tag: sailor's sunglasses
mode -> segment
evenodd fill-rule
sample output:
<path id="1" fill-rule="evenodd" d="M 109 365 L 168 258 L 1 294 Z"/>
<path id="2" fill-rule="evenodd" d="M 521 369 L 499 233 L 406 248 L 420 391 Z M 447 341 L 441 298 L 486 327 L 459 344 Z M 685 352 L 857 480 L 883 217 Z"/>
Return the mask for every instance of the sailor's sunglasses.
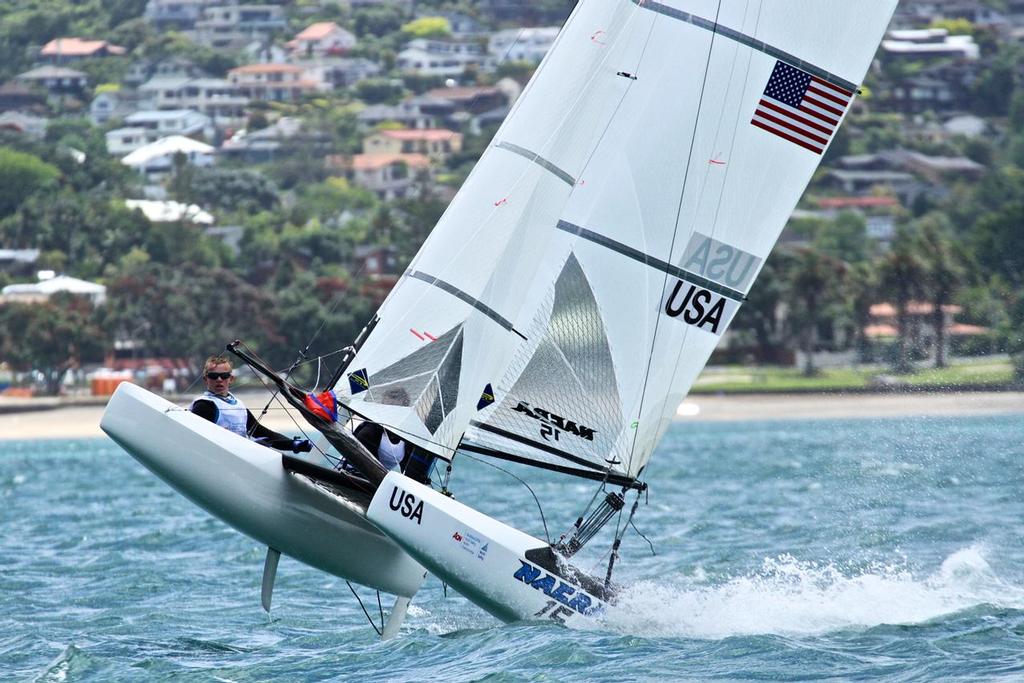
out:
<path id="1" fill-rule="evenodd" d="M 211 380 L 226 380 L 232 377 L 232 372 L 207 372 L 205 377 Z"/>

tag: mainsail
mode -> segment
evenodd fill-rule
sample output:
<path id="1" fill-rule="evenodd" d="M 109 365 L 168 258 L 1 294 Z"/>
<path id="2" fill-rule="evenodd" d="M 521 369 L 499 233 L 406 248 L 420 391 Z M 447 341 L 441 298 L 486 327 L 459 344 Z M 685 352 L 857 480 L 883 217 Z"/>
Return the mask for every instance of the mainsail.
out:
<path id="1" fill-rule="evenodd" d="M 639 478 L 668 423 L 744 299 L 850 105 L 897 1 L 854 3 L 843 0 L 585 0 L 578 5 L 542 64 L 473 172 L 379 312 L 379 320 L 336 390 L 357 413 L 395 428 L 416 443 L 447 459 L 459 448 L 627 485 Z"/>

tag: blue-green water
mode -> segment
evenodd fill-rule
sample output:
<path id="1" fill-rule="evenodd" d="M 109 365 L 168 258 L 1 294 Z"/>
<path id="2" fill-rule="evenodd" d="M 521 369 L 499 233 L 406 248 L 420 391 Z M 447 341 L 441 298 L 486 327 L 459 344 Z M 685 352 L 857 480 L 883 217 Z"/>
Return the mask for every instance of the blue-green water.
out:
<path id="1" fill-rule="evenodd" d="M 0 680 L 258 680 L 611 680 L 751 679 L 1024 680 L 1024 416 L 987 418 L 676 424 L 649 467 L 650 501 L 639 509 L 636 525 L 653 541 L 657 556 L 637 534 L 628 535 L 616 576 L 627 587 L 617 611 L 585 631 L 543 624 L 500 624 L 431 578 L 416 599 L 398 640 L 379 642 L 343 581 L 282 558 L 271 618 L 259 608 L 259 586 L 264 550 L 181 498 L 107 440 L 0 442 Z M 476 462 L 459 462 L 453 482 L 459 498 L 541 537 L 545 533 L 531 495 L 506 475 Z M 593 489 L 589 484 L 528 472 L 554 535 L 569 525 Z M 603 573 L 603 560 L 596 551 L 580 564 Z M 376 612 L 373 593 L 361 590 Z"/>

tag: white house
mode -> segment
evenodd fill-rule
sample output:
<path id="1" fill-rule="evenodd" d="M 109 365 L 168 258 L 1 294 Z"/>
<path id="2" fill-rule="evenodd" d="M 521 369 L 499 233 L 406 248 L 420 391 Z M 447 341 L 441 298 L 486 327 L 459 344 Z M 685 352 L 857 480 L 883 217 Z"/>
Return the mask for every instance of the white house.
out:
<path id="1" fill-rule="evenodd" d="M 145 200 L 127 199 L 124 204 L 130 209 L 141 211 L 153 223 L 174 222 L 186 222 L 199 225 L 211 226 L 215 221 L 214 217 L 196 204 L 186 204 L 174 201 Z"/>
<path id="2" fill-rule="evenodd" d="M 211 166 L 215 161 L 215 147 L 180 135 L 163 138 L 140 148 L 123 157 L 121 162 L 135 169 L 151 180 L 158 180 L 169 174 L 173 168 L 175 156 L 182 154 L 187 162 L 195 166 Z"/>
<path id="3" fill-rule="evenodd" d="M 107 152 L 113 156 L 124 156 L 155 140 L 150 138 L 150 131 L 140 127 L 122 127 L 110 131 L 105 134 Z"/>
<path id="4" fill-rule="evenodd" d="M 106 296 L 106 287 L 97 283 L 90 282 L 64 275 L 55 275 L 53 271 L 39 271 L 38 276 L 39 281 L 34 283 L 6 285 L 0 292 L 4 302 L 36 303 L 45 302 L 53 295 L 59 292 L 67 292 L 88 297 L 94 305 L 100 305 L 104 303 Z"/>
<path id="5" fill-rule="evenodd" d="M 539 63 L 547 53 L 554 41 L 559 31 L 559 27 L 536 27 L 530 28 L 525 27 L 501 30 L 492 34 L 488 42 L 488 50 L 490 54 L 497 62 L 508 61 L 525 61 L 535 63 Z M 600 35 L 595 35 L 592 40 L 600 42 Z"/>

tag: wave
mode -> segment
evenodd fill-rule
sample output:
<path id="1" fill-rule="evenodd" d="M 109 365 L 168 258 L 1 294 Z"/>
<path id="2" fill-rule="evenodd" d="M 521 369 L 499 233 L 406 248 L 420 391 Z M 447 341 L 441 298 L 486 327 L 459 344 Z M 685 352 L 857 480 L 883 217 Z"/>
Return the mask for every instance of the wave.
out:
<path id="1" fill-rule="evenodd" d="M 635 635 L 691 637 L 701 639 L 720 639 L 733 636 L 770 635 L 794 636 L 822 634 L 847 629 L 861 629 L 887 624 L 917 624 L 982 605 L 1024 610 L 1024 588 L 1007 583 L 994 574 L 980 544 L 953 552 L 934 573 L 921 579 L 903 565 L 877 565 L 849 576 L 834 565 L 800 561 L 789 555 L 766 559 L 758 571 L 708 586 L 701 571 L 697 576 L 669 583 L 644 581 L 625 588 L 616 605 L 603 619 L 603 627 Z"/>

